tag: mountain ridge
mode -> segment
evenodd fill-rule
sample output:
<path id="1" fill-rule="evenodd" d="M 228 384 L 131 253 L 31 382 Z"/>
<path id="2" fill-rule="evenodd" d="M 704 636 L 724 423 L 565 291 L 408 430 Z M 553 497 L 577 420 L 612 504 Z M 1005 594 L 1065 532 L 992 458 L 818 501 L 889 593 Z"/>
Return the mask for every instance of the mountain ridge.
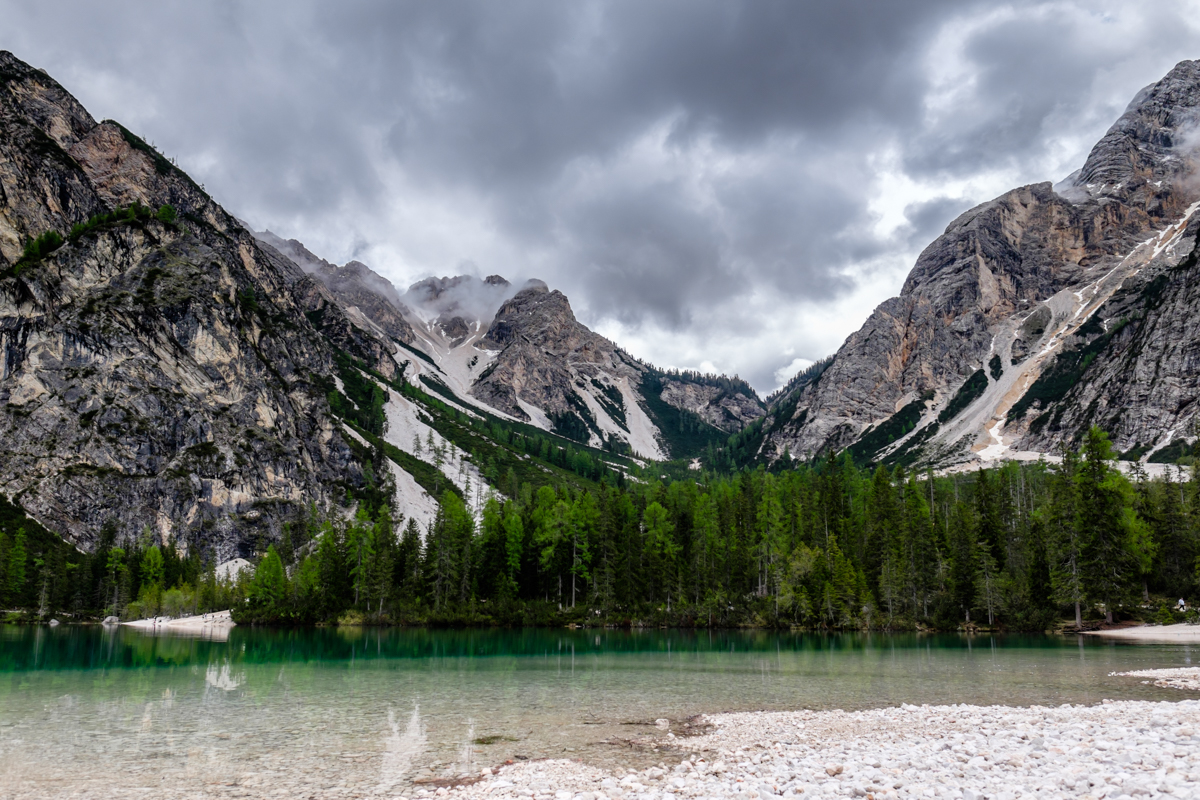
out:
<path id="1" fill-rule="evenodd" d="M 1194 136 L 1200 116 L 1200 61 L 1185 61 L 1140 93 L 1090 153 L 1081 170 L 1056 187 L 1047 182 L 1019 187 L 963 213 L 921 253 L 898 296 L 883 302 L 846 341 L 820 375 L 775 401 L 770 434 L 761 444 L 760 455 L 772 461 L 786 452 L 800 458 L 848 448 L 873 435 L 861 457 L 899 458 L 934 465 L 1036 455 L 1078 436 L 1076 429 L 1057 437 L 1030 437 L 1020 422 L 1009 427 L 1008 413 L 1067 339 L 1127 279 L 1167 268 L 1190 250 L 1195 232 L 1189 221 L 1199 194 L 1194 176 Z M 970 398 L 969 425 L 938 420 L 976 373 L 984 372 L 986 386 L 995 386 L 1000 377 L 986 379 L 988 363 L 996 357 L 998 376 L 1009 375 L 1010 387 Z M 1030 362 L 1031 351 L 1051 347 Z M 1039 326 L 1035 315 L 1049 317 Z"/>
<path id="2" fill-rule="evenodd" d="M 82 548 L 91 547 L 104 523 L 116 524 L 123 538 L 148 530 L 155 539 L 209 548 L 226 560 L 259 536 L 277 538 L 283 525 L 313 503 L 329 509 L 363 481 L 360 463 L 339 435 L 318 377 L 333 370 L 333 353 L 308 313 L 317 313 L 324 327 L 364 360 L 386 369 L 385 355 L 360 337 L 326 290 L 288 262 L 268 253 L 194 182 L 128 130 L 110 121 L 97 123 L 53 78 L 0 51 L 0 124 L 4 195 L 0 210 L 0 340 L 0 488 L 38 519 Z M 34 239 L 48 244 L 39 251 L 22 245 Z"/>
<path id="3" fill-rule="evenodd" d="M 460 400 L 512 420 L 527 422 L 597 448 L 628 448 L 639 456 L 659 460 L 678 455 L 695 455 L 694 445 L 685 445 L 679 431 L 712 428 L 706 439 L 714 441 L 762 416 L 764 404 L 746 383 L 728 378 L 724 387 L 705 386 L 702 376 L 659 370 L 630 356 L 617 345 L 578 322 L 565 295 L 533 278 L 518 288 L 496 274 L 483 279 L 461 276 L 421 279 L 402 293 L 383 278 L 356 261 L 339 268 L 316 256 L 296 240 L 285 241 L 269 232 L 260 232 L 260 240 L 294 254 L 297 265 L 321 279 L 347 307 L 359 310 L 391 335 L 395 331 L 380 317 L 401 315 L 412 337 L 391 336 L 410 351 L 415 349 L 433 361 L 431 371 L 421 359 L 409 360 L 410 375 L 447 384 Z M 647 374 L 656 396 L 648 399 L 642 389 Z M 371 282 L 358 277 L 365 270 Z"/>

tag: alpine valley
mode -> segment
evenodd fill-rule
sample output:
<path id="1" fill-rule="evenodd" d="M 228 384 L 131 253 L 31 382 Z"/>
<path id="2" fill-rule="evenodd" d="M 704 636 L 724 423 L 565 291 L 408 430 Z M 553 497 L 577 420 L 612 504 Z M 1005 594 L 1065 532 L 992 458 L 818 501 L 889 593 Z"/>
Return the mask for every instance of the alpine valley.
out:
<path id="1" fill-rule="evenodd" d="M 720 557 L 741 570 L 711 607 L 753 596 L 833 625 L 859 624 L 859 608 L 928 619 L 941 602 L 954 620 L 984 607 L 989 622 L 1007 602 L 976 588 L 978 553 L 1017 570 L 1016 550 L 976 525 L 970 541 L 930 543 L 928 555 L 965 547 L 957 589 L 918 575 L 921 555 L 908 539 L 913 573 L 902 580 L 865 498 L 871 474 L 929 514 L 943 514 L 936 477 L 1015 461 L 1056 463 L 1081 446 L 1108 453 L 1088 432 L 1103 429 L 1128 467 L 1193 460 L 1200 430 L 1200 182 L 1194 168 L 1200 129 L 1200 62 L 1184 62 L 1138 94 L 1076 173 L 1061 182 L 1022 186 L 962 214 L 920 255 L 899 296 L 882 303 L 836 353 L 806 370 L 764 401 L 740 378 L 658 369 L 580 324 L 564 294 L 534 279 L 517 286 L 500 275 L 428 278 L 401 290 L 360 262 L 333 265 L 303 245 L 236 220 L 170 160 L 116 121 L 97 121 L 48 74 L 0 51 L 0 487 L 5 523 L 65 539 L 76 554 L 170 548 L 172 563 L 267 563 L 284 555 L 277 575 L 261 577 L 256 603 L 284 603 L 269 586 L 302 585 L 306 557 L 325 547 L 321 526 L 346 526 L 340 547 L 356 609 L 381 615 L 389 592 L 412 579 L 433 607 L 478 596 L 555 598 L 562 605 L 616 591 L 602 582 L 640 575 L 628 591 L 667 606 L 718 582 L 715 563 L 695 549 L 737 535 Z M 106 559 L 91 579 L 99 596 L 135 598 L 144 562 Z M 380 576 L 361 566 L 373 546 L 369 526 L 384 514 L 406 532 Z M 815 522 L 831 491 L 849 497 L 838 532 Z M 1054 547 L 1040 545 L 1022 572 L 1026 593 L 1054 560 Z M 1089 594 L 1059 591 L 1057 602 L 1109 601 L 1121 593 L 1097 583 Z M 20 595 L 29 606 L 49 591 L 22 564 Z M 591 523 L 627 531 L 634 544 L 587 538 Z M 1044 493 L 1018 499 L 1012 513 L 1031 524 Z M 929 486 L 906 493 L 923 471 Z M 475 525 L 501 538 L 475 539 Z"/>

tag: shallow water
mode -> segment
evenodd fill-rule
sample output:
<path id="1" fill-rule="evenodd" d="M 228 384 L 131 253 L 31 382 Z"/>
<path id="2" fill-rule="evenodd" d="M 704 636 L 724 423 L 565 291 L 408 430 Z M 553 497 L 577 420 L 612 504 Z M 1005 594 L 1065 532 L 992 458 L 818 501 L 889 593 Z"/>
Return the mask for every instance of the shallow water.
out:
<path id="1" fill-rule="evenodd" d="M 330 629 L 284 631 L 235 627 L 225 641 L 78 626 L 24 628 L 0 626 L 0 783 L 57 794 L 92 785 L 131 788 L 278 780 L 319 787 L 386 785 L 470 772 L 514 758 L 568 755 L 604 765 L 641 766 L 670 759 L 670 740 L 652 724 L 657 717 L 678 721 L 700 712 L 760 709 L 860 708 L 903 703 L 1028 705 L 1089 704 L 1105 699 L 1183 699 L 1180 692 L 1109 676 L 1109 672 L 1200 664 L 1200 648 L 1184 645 L 1132 645 L 1085 637 L 918 635 L 813 635 L 749 632 Z M 626 746 L 627 740 L 657 736 L 659 749 Z"/>

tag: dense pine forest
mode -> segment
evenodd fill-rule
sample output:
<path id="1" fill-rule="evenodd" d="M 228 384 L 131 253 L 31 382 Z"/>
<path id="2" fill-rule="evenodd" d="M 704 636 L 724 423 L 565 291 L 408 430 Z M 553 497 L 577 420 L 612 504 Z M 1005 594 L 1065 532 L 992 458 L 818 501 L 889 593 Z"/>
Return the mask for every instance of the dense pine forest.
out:
<path id="1" fill-rule="evenodd" d="M 238 621 L 273 624 L 351 623 L 388 624 L 767 626 L 837 629 L 983 628 L 1036 631 L 1104 619 L 1175 620 L 1174 600 L 1195 595 L 1200 547 L 1200 482 L 1179 470 L 1162 479 L 1118 472 L 1106 434 L 1095 428 L 1058 464 L 1020 464 L 942 476 L 883 466 L 859 467 L 848 454 L 786 469 L 747 468 L 731 474 L 684 470 L 674 479 L 644 469 L 627 479 L 587 481 L 564 469 L 535 486 L 508 470 L 476 519 L 457 490 L 443 489 L 437 519 L 423 532 L 414 521 L 396 518 L 385 485 L 359 495 L 353 518 L 317 513 L 256 548 L 254 568 L 223 582 L 198 550 L 153 543 L 149 534 L 119 547 L 110 523 L 93 553 L 78 552 L 5 501 L 0 507 L 0 598 L 12 616 L 179 615 L 231 607 Z"/>

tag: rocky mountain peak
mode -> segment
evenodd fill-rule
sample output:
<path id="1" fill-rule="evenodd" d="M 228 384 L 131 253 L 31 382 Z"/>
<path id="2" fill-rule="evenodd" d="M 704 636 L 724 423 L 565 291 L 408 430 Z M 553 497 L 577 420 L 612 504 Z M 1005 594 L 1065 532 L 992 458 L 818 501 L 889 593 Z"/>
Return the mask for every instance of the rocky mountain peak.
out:
<path id="1" fill-rule="evenodd" d="M 285 240 L 268 230 L 252 234 L 260 243 L 268 246 L 305 272 L 320 281 L 336 300 L 352 312 L 352 316 L 362 315 L 356 320 L 361 327 L 377 326 L 386 336 L 407 344 L 414 340 L 415 335 L 411 326 L 404 316 L 407 310 L 393 284 L 361 262 L 352 261 L 341 267 L 317 256 L 296 239 Z"/>
<path id="2" fill-rule="evenodd" d="M 412 284 L 402 297 L 402 301 L 411 308 L 423 319 L 448 321 L 458 317 L 466 322 L 487 325 L 503 302 L 514 294 L 512 285 L 504 278 L 494 275 L 486 279 L 465 275 L 450 277 L 430 277 Z"/>
<path id="3" fill-rule="evenodd" d="M 336 269 L 335 265 L 314 254 L 302 243 L 294 238 L 285 240 L 268 229 L 263 231 L 254 231 L 254 235 L 259 241 L 272 247 L 294 263 L 306 273 L 311 274 L 318 272 L 323 268 Z M 253 229 L 248 223 L 242 222 L 243 226 L 249 230 Z"/>
<path id="4" fill-rule="evenodd" d="M 774 402 L 766 449 L 769 455 L 806 456 L 855 446 L 860 457 L 908 447 L 906 458 L 964 459 L 1001 454 L 1021 435 L 1019 419 L 1005 439 L 1010 411 L 1055 360 L 1059 348 L 1080 338 L 1077 332 L 1127 280 L 1142 281 L 1177 262 L 1190 246 L 1188 218 L 1200 193 L 1192 172 L 1200 103 L 1200 62 L 1186 61 L 1141 93 L 1098 143 L 1079 172 L 1056 187 L 1048 182 L 1016 188 L 961 215 L 920 254 L 898 297 L 884 301 L 846 342 L 819 376 Z"/>
<path id="5" fill-rule="evenodd" d="M 58 83 L 43 70 L 28 65 L 8 51 L 0 50 L 0 85 L 8 90 L 12 108 L 65 150 L 69 150 L 96 127 L 96 122 L 83 106 Z"/>
<path id="6" fill-rule="evenodd" d="M 1192 163 L 1200 137 L 1200 61 L 1182 61 L 1162 79 L 1139 92 L 1124 113 L 1093 148 L 1074 182 L 1076 186 L 1098 195 L 1120 185 L 1129 191 L 1131 182 L 1141 183 L 1172 178 L 1193 169 Z"/>
<path id="7" fill-rule="evenodd" d="M 35 69 L 6 52 L 0 54 L 0 124 L 4 129 L 4 159 L 7 169 L 0 226 L 0 263 L 14 263 L 21 255 L 25 242 L 50 230 L 65 231 L 111 209 L 138 204 L 155 210 L 165 204 L 227 233 L 241 226 L 209 198 L 205 191 L 156 149 L 111 119 L 98 123 L 65 89 L 41 70 Z"/>

